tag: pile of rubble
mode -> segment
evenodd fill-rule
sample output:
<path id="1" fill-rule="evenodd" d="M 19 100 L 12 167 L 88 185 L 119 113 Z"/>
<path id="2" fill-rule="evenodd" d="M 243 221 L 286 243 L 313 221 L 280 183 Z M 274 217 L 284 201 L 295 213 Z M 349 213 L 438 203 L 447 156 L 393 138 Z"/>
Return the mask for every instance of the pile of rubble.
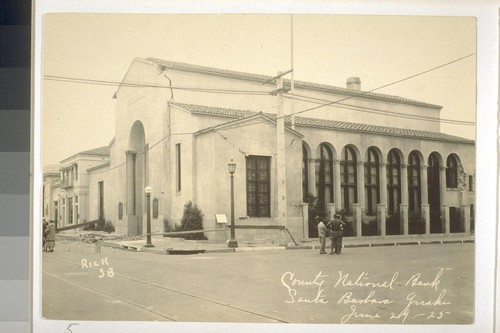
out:
<path id="1" fill-rule="evenodd" d="M 92 243 L 101 242 L 102 240 L 107 238 L 102 235 L 93 233 L 88 233 L 90 234 L 80 234 L 79 239 L 81 242 L 88 243 Z"/>
<path id="2" fill-rule="evenodd" d="M 83 233 L 79 235 L 79 241 L 83 242 L 84 243 L 93 243 L 109 241 L 117 241 L 130 240 L 131 238 L 124 235 L 113 235 L 101 233 Z"/>

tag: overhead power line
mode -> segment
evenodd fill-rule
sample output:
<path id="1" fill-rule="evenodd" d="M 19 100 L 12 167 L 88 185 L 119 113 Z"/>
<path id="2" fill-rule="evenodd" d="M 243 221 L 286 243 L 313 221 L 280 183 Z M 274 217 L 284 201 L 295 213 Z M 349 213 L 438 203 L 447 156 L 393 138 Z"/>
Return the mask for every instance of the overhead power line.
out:
<path id="1" fill-rule="evenodd" d="M 428 117 L 424 116 L 402 114 L 397 112 L 390 111 L 373 108 L 365 107 L 352 104 L 341 103 L 337 102 L 337 103 L 328 106 L 362 112 L 369 113 L 386 115 L 396 117 L 411 119 L 415 119 L 433 122 L 449 123 L 451 124 L 464 125 L 475 126 L 477 123 L 469 121 L 464 121 L 449 119 Z M 294 94 L 289 93 L 289 94 L 283 96 L 286 98 L 305 102 L 321 104 L 320 102 L 330 102 L 330 101 L 323 99 L 292 93 Z"/>
<path id="2" fill-rule="evenodd" d="M 157 84 L 153 84 L 134 82 L 122 82 L 90 79 L 86 79 L 71 77 L 55 76 L 47 75 L 43 78 L 50 81 L 56 81 L 73 83 L 80 84 L 86 84 L 102 86 L 112 86 L 150 88 L 159 88 L 181 90 L 201 92 L 212 93 L 242 94 L 257 95 L 267 95 L 270 93 L 268 91 L 260 90 L 246 90 L 228 89 L 206 88 L 195 87 L 179 86 L 174 86 Z"/>
<path id="3" fill-rule="evenodd" d="M 476 53 L 472 53 L 470 54 L 440 65 L 418 73 L 395 81 L 367 91 L 361 91 L 356 95 L 343 98 L 333 101 L 314 107 L 299 111 L 294 113 L 294 115 L 303 113 L 314 110 L 334 104 L 347 100 L 363 96 L 378 90 L 400 83 L 422 75 L 436 70 L 452 64 L 460 61 L 470 57 L 476 55 Z"/>
<path id="4" fill-rule="evenodd" d="M 164 85 L 137 83 L 96 80 L 46 75 L 44 79 L 49 80 L 85 84 L 112 86 L 146 87 L 185 90 L 202 92 L 219 93 L 244 94 L 254 94 L 269 95 L 268 91 L 231 90 L 225 89 L 204 88 L 192 87 L 179 87 Z M 391 114 L 392 112 L 388 111 L 350 105 L 341 102 L 354 98 L 362 96 L 375 91 L 413 78 L 430 72 L 457 62 L 477 54 L 473 53 L 468 55 L 410 76 L 384 85 L 368 91 L 363 91 L 356 95 L 325 103 L 318 106 L 295 112 L 294 115 L 303 113 L 324 107 L 336 104 L 337 105 L 345 105 L 340 108 L 346 108 L 353 110 L 366 112 Z M 165 140 L 173 135 L 179 135 L 194 134 L 194 132 L 187 132 L 183 133 L 170 133 L 162 138 L 142 152 L 137 154 L 141 156 Z M 472 125 L 475 123 L 448 119 L 437 119 L 421 116 L 414 116 L 420 119 L 439 122 L 440 121 L 468 125 Z M 293 93 L 285 97 L 293 99 L 303 98 L 321 101 L 327 101 L 321 99 Z M 99 173 L 108 172 L 114 169 L 124 166 L 128 161 L 105 170 L 94 173 Z M 394 114 L 393 116 L 406 117 L 408 119 L 409 115 Z M 227 139 L 216 130 L 216 133 L 231 144 Z M 249 126 L 248 124 L 236 126 L 237 127 Z M 287 148 L 293 143 L 293 139 L 290 144 Z M 259 122 L 250 125 L 259 124 Z M 279 119 L 277 116 L 274 120 Z"/>
<path id="5" fill-rule="evenodd" d="M 347 97 L 332 101 L 325 100 L 308 96 L 296 94 L 292 92 L 283 97 L 300 100 L 299 97 L 320 101 L 326 103 L 313 107 L 292 113 L 296 115 L 311 111 L 328 106 L 335 105 L 338 107 L 356 111 L 378 114 L 384 114 L 396 117 L 411 119 L 418 119 L 426 121 L 432 121 L 453 124 L 474 126 L 475 122 L 455 120 L 451 119 L 438 119 L 430 117 L 411 115 L 405 115 L 394 112 L 372 108 L 350 105 L 342 102 L 351 99 L 363 96 L 376 91 L 414 78 L 436 70 L 460 61 L 475 55 L 476 53 L 470 54 L 418 73 L 392 82 L 367 91 L 360 91 L 357 95 Z M 259 95 L 268 95 L 269 91 L 257 90 L 247 90 L 206 88 L 182 86 L 175 86 L 134 82 L 123 82 L 100 80 L 88 79 L 60 76 L 44 75 L 45 80 L 67 82 L 79 84 L 86 84 L 106 86 L 117 86 L 134 87 L 157 88 L 171 89 L 207 93 L 230 94 Z"/>

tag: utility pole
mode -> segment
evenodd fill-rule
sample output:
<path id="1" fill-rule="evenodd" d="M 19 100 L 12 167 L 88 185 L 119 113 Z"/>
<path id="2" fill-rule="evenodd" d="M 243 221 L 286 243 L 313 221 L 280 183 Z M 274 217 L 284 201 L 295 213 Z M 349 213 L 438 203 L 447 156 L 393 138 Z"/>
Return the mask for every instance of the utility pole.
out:
<path id="1" fill-rule="evenodd" d="M 283 85 L 283 75 L 278 77 L 277 86 L 278 107 L 277 118 L 277 164 L 278 168 L 277 172 L 278 182 L 278 221 L 279 225 L 284 225 L 287 229 L 287 223 L 286 218 L 287 212 L 286 189 L 286 169 L 285 138 L 285 123 L 283 93 L 284 88 Z M 286 247 L 286 230 L 285 233 L 285 245 Z M 283 73 L 278 73 L 279 75 Z"/>
<path id="2" fill-rule="evenodd" d="M 291 73 L 290 90 L 293 95 L 294 92 L 294 71 L 293 73 L 294 65 L 294 48 L 293 27 L 293 14 L 291 14 L 290 17 L 290 51 L 291 61 L 290 59 L 291 65 Z M 295 130 L 295 118 L 294 101 L 293 98 L 290 102 L 291 113 L 291 128 Z"/>
<path id="3" fill-rule="evenodd" d="M 285 120 L 283 96 L 284 92 L 288 91 L 283 84 L 283 76 L 293 71 L 291 70 L 285 72 L 278 72 L 277 76 L 265 82 L 277 80 L 277 88 L 269 94 L 277 96 L 278 107 L 277 112 L 277 135 L 277 155 L 276 159 L 277 171 L 277 181 L 278 215 L 278 224 L 287 228 L 287 222 L 286 218 L 287 214 L 286 183 L 286 164 L 285 141 Z M 287 231 L 285 229 L 284 234 L 284 240 L 286 246 L 286 235 Z"/>

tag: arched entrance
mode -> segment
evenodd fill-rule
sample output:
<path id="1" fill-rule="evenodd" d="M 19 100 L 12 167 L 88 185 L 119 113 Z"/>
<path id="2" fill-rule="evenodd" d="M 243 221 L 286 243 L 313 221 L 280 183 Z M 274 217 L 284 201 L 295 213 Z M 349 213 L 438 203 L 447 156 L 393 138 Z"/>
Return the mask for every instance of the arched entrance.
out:
<path id="1" fill-rule="evenodd" d="M 428 190 L 428 196 L 430 208 L 430 233 L 443 233 L 443 224 L 441 218 L 441 214 L 440 207 L 441 203 L 440 198 L 440 162 L 439 157 L 436 153 L 432 153 L 429 157 L 428 162 L 427 182 Z"/>
<path id="2" fill-rule="evenodd" d="M 353 204 L 358 203 L 358 181 L 357 176 L 358 172 L 357 167 L 358 155 L 352 146 L 348 145 L 343 148 L 340 159 L 340 163 L 341 203 L 341 209 L 347 211 L 351 215 L 354 213 Z"/>
<path id="3" fill-rule="evenodd" d="M 146 156 L 145 133 L 143 125 L 140 121 L 136 121 L 132 126 L 129 137 L 129 149 L 125 152 L 126 156 L 126 183 L 127 203 L 126 201 L 128 235 L 141 235 L 143 228 L 143 210 L 145 197 L 144 193 L 144 189 L 146 182 Z"/>
<path id="4" fill-rule="evenodd" d="M 321 143 L 317 150 L 316 169 L 316 188 L 318 200 L 317 214 L 322 218 L 326 218 L 328 214 L 327 204 L 333 203 L 334 184 L 333 169 L 333 154 L 331 148 L 325 143 Z"/>
<path id="5" fill-rule="evenodd" d="M 323 219 L 328 219 L 328 204 L 333 203 L 334 188 L 333 163 L 333 151 L 331 146 L 324 142 L 317 147 L 314 162 L 314 176 L 316 191 L 317 197 L 314 203 L 310 202 L 309 211 L 308 210 L 309 218 L 308 233 L 310 238 L 318 237 L 317 222 L 314 217 L 319 216 Z M 303 145 L 303 154 L 308 153 L 308 150 Z"/>

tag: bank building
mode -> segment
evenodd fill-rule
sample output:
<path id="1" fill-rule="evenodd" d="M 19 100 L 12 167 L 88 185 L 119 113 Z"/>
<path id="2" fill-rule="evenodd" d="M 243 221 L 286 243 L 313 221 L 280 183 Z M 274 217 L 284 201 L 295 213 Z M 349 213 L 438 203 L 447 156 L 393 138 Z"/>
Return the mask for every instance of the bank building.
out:
<path id="1" fill-rule="evenodd" d="M 180 224 L 184 205 L 191 200 L 203 213 L 203 226 L 208 241 L 225 242 L 231 214 L 231 177 L 227 165 L 232 162 L 237 166 L 233 174 L 235 235 L 238 241 L 299 241 L 318 236 L 314 216 L 330 219 L 336 211 L 349 223 L 345 236 L 389 238 L 443 236 L 474 233 L 475 141 L 440 132 L 440 106 L 401 97 L 362 90 L 359 77 L 346 78 L 346 87 L 340 87 L 289 79 L 289 75 L 269 76 L 149 58 L 135 58 L 115 93 L 115 113 L 114 136 L 111 142 L 91 150 L 80 152 L 44 169 L 43 196 L 43 216 L 63 227 L 100 219 L 110 220 L 118 233 L 132 236 L 146 233 L 146 186 L 152 187 L 150 197 L 152 233 L 162 233 L 165 221 Z"/>

